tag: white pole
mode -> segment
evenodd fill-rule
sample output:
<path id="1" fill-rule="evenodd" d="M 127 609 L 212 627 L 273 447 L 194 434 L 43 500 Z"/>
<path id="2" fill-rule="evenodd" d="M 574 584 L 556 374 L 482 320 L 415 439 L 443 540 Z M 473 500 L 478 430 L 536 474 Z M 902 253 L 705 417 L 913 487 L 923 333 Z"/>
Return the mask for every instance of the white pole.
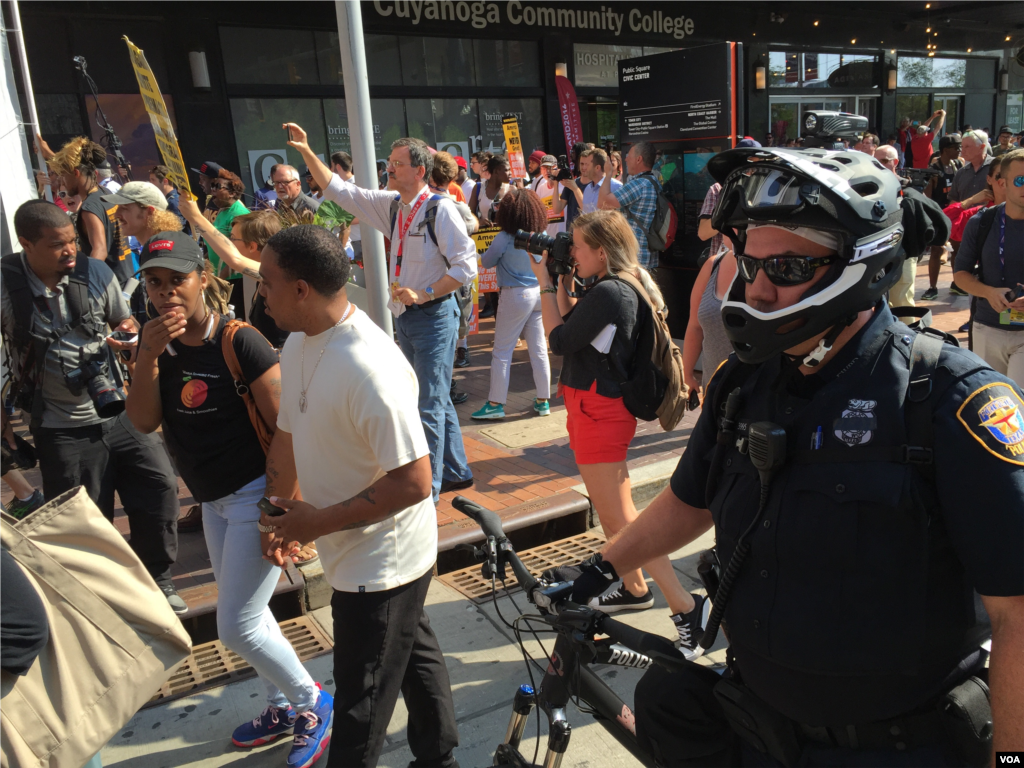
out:
<path id="1" fill-rule="evenodd" d="M 360 3 L 336 0 L 336 8 L 347 113 L 355 178 L 357 184 L 367 189 L 378 189 L 376 166 L 375 147 L 365 54 Z M 392 315 L 387 306 L 389 290 L 382 233 L 367 225 L 361 225 L 361 235 L 369 317 L 389 335 L 393 334 Z"/>
<path id="2" fill-rule="evenodd" d="M 18 54 L 23 81 L 22 85 L 29 114 L 29 127 L 31 128 L 30 145 L 35 142 L 36 136 L 40 134 L 39 121 L 35 103 L 30 74 L 29 65 L 22 27 L 19 8 L 17 0 L 10 0 L 11 19 L 15 28 L 7 31 L 12 32 Z M 48 169 L 40 147 L 37 147 L 37 160 L 40 168 L 45 174 Z M 45 186 L 45 196 L 48 201 L 53 202 L 53 194 L 49 182 Z"/>

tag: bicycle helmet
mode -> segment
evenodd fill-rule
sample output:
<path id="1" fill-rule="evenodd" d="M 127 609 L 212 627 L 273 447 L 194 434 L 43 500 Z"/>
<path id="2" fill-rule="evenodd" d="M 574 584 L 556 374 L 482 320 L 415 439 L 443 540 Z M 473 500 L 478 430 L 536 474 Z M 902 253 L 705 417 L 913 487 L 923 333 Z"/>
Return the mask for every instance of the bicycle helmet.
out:
<path id="1" fill-rule="evenodd" d="M 745 282 L 736 275 L 721 308 L 725 330 L 741 362 L 756 364 L 827 331 L 817 348 L 803 360 L 805 365 L 818 365 L 843 329 L 853 322 L 858 312 L 873 307 L 899 278 L 903 259 L 903 235 L 900 180 L 867 153 L 821 149 L 739 148 L 718 154 L 707 163 L 710 174 L 722 184 L 719 202 L 712 216 L 712 227 L 730 238 L 737 254 L 744 254 L 748 224 L 762 224 L 819 230 L 837 241 L 839 259 L 828 267 L 828 273 L 809 288 L 794 305 L 772 312 L 757 311 L 745 303 Z"/>

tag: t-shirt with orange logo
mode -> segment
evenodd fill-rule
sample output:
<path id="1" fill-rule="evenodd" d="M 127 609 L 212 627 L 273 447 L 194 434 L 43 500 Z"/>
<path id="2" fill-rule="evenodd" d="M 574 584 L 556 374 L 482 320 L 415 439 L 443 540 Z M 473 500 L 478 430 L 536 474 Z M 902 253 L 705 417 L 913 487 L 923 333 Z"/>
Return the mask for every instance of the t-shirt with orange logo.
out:
<path id="1" fill-rule="evenodd" d="M 223 357 L 220 338 L 226 321 L 222 317 L 211 337 L 200 346 L 188 346 L 175 339 L 171 344 L 174 354 L 164 351 L 158 359 L 164 437 L 181 476 L 197 502 L 217 500 L 233 493 L 265 473 L 265 457 L 241 396 L 237 393 L 231 374 Z M 245 327 L 235 334 L 233 343 L 245 380 L 252 383 L 278 362 L 278 354 L 255 328 Z"/>

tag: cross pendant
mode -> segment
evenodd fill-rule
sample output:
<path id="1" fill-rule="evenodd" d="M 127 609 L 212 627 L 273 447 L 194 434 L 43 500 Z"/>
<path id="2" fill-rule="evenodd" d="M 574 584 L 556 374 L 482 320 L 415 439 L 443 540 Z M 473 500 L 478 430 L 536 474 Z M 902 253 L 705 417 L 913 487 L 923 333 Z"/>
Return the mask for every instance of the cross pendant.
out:
<path id="1" fill-rule="evenodd" d="M 299 405 L 301 413 L 305 413 L 307 408 L 307 401 L 304 393 L 300 395 Z"/>

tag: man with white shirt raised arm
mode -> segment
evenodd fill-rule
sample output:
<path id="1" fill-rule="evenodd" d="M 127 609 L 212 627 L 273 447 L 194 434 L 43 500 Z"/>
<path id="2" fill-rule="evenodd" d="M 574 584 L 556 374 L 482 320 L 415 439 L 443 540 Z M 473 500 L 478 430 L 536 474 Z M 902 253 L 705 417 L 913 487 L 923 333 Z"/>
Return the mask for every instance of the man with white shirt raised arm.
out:
<path id="1" fill-rule="evenodd" d="M 417 138 L 401 138 L 393 143 L 387 169 L 393 190 L 366 190 L 332 173 L 309 148 L 304 130 L 292 123 L 283 126 L 291 131 L 290 145 L 300 153 L 329 200 L 358 216 L 361 226 L 372 226 L 390 238 L 390 299 L 388 306 L 397 320 L 398 342 L 416 373 L 419 384 L 419 408 L 432 462 L 433 498 L 436 504 L 441 492 L 468 488 L 473 482 L 450 389 L 460 316 L 456 292 L 459 287 L 472 282 L 476 274 L 476 248 L 453 201 L 430 193 L 427 183 L 434 164 L 426 144 Z"/>
<path id="2" fill-rule="evenodd" d="M 409 710 L 408 739 L 417 767 L 458 768 L 451 751 L 459 742 L 446 664 L 423 607 L 436 559 L 437 536 L 435 507 L 431 500 L 431 467 L 417 403 L 418 385 L 414 371 L 389 337 L 347 299 L 346 285 L 351 267 L 341 242 L 326 229 L 313 225 L 294 225 L 271 237 L 263 251 L 259 271 L 267 311 L 281 328 L 291 332 L 281 354 L 281 397 L 276 432 L 267 455 L 267 497 L 286 512 L 279 516 L 262 515 L 260 523 L 267 558 L 279 565 L 304 542 L 316 540 L 326 578 L 335 591 L 332 598 L 335 690 L 329 766 L 373 768 L 377 762 L 400 690 Z M 312 745 L 325 743 L 321 730 L 331 728 L 331 713 L 325 710 L 297 724 L 296 741 L 307 738 L 311 750 L 293 768 L 307 768 L 319 757 Z M 303 501 L 292 500 L 297 486 Z"/>

